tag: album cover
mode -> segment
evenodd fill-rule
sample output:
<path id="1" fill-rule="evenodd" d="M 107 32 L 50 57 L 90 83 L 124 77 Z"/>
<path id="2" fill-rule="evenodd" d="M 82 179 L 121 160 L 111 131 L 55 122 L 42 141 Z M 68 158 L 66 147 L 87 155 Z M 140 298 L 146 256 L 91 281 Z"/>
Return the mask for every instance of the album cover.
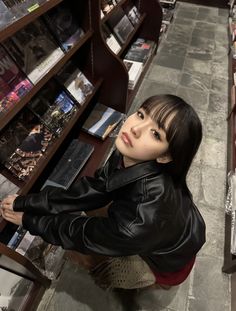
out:
<path id="1" fill-rule="evenodd" d="M 10 156 L 19 146 L 22 142 L 28 135 L 32 128 L 36 125 L 38 121 L 36 117 L 28 110 L 24 109 L 21 113 L 14 118 L 6 127 L 2 132 L 1 130 L 0 139 L 0 162 L 3 164 Z"/>
<path id="2" fill-rule="evenodd" d="M 107 22 L 111 29 L 115 34 L 121 43 L 124 44 L 126 41 L 131 32 L 135 29 L 127 16 L 122 9 L 123 8 L 118 8 L 116 14 L 112 15 Z"/>
<path id="3" fill-rule="evenodd" d="M 60 247 L 49 244 L 42 239 L 38 236 L 33 236 L 27 231 L 25 235 L 18 246 L 15 250 L 22 255 L 26 257 L 46 276 L 50 279 L 55 279 L 58 275 L 64 262 L 63 255 L 64 257 L 64 250 Z"/>
<path id="4" fill-rule="evenodd" d="M 28 105 L 29 108 L 40 120 L 50 131 L 57 135 L 60 135 L 65 126 L 71 118 L 78 110 L 78 108 L 74 101 L 72 100 L 66 92 L 59 89 L 57 87 L 51 80 L 37 95 L 37 96 L 32 99 Z"/>
<path id="5" fill-rule="evenodd" d="M 68 62 L 57 75 L 57 78 L 60 83 L 64 85 L 64 86 L 78 103 L 82 105 L 85 101 L 87 96 L 91 94 L 94 88 L 92 84 L 86 77 L 72 62 Z"/>
<path id="6" fill-rule="evenodd" d="M 8 8 L 14 16 L 16 16 L 17 19 L 22 17 L 37 9 L 41 5 L 48 0 L 7 0 L 3 0 L 4 3 Z"/>
<path id="7" fill-rule="evenodd" d="M 3 43 L 5 47 L 13 58 L 23 71 L 34 84 L 38 82 L 58 61 L 64 54 L 60 47 L 58 47 L 43 21 L 40 19 L 36 20 L 17 32 Z"/>
<path id="8" fill-rule="evenodd" d="M 2 0 L 0 0 L 0 29 L 1 29 L 5 27 L 9 24 L 13 22 L 15 18 L 11 11 L 9 9 L 4 3 Z"/>
<path id="9" fill-rule="evenodd" d="M 15 194 L 18 192 L 19 188 L 18 186 L 17 186 L 9 180 L 4 176 L 1 173 L 0 176 L 0 201 L 8 195 Z"/>
<path id="10" fill-rule="evenodd" d="M 15 151 L 9 157 L 4 164 L 15 176 L 24 181 L 32 172 L 52 141 L 53 137 L 52 133 L 42 124 L 36 124 L 31 130 L 28 135 L 21 143 Z"/>
<path id="11" fill-rule="evenodd" d="M 122 113 L 115 110 L 100 103 L 97 103 L 90 114 L 88 118 L 83 125 L 82 129 L 92 135 L 104 140 L 118 124 L 122 119 L 123 118 L 123 114 Z"/>
<path id="12" fill-rule="evenodd" d="M 84 34 L 84 30 L 80 26 L 77 21 L 70 9 L 63 3 L 62 3 L 46 13 L 43 17 L 44 17 L 47 24 L 64 50 L 67 51 L 73 47 L 80 39 Z"/>
<path id="13" fill-rule="evenodd" d="M 107 26 L 103 25 L 102 30 L 103 35 L 106 42 L 106 43 L 111 50 L 116 54 L 118 54 L 121 49 L 121 45 L 120 45 L 115 37 L 111 32 Z"/>
<path id="14" fill-rule="evenodd" d="M 149 40 L 141 39 L 143 38 L 138 38 L 131 46 L 127 53 L 124 57 L 124 59 L 134 61 L 140 62 L 144 64 L 146 63 L 146 62 L 149 58 L 150 57 L 155 46 L 155 42 Z"/>
<path id="15" fill-rule="evenodd" d="M 124 59 L 123 61 L 127 69 L 129 76 L 129 89 L 134 89 L 135 86 L 142 72 L 143 67 L 142 63 L 128 60 Z"/>
<path id="16" fill-rule="evenodd" d="M 7 246 L 12 249 L 16 249 L 16 248 L 19 244 L 23 238 L 26 233 L 27 230 L 25 229 L 21 226 L 19 226 L 14 234 L 8 243 Z"/>
<path id="17" fill-rule="evenodd" d="M 59 187 L 64 189 L 68 189 L 69 187 L 78 175 L 81 170 L 91 155 L 94 150 L 93 146 L 77 139 L 73 139 L 68 148 L 64 154 L 43 186 L 42 189 L 49 185 Z"/>
<path id="18" fill-rule="evenodd" d="M 134 26 L 135 26 L 139 23 L 141 15 L 140 14 L 136 6 L 128 6 L 126 9 L 127 15 L 129 19 L 133 25 Z"/>
<path id="19" fill-rule="evenodd" d="M 13 106 L 32 88 L 32 84 L 20 70 L 2 46 L 0 46 L 0 113 L 3 113 Z"/>

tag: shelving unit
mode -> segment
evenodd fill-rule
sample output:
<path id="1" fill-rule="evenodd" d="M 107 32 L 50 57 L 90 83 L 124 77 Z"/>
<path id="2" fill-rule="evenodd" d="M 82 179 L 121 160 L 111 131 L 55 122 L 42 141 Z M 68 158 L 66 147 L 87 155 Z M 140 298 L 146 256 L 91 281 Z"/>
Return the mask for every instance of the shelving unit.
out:
<path id="1" fill-rule="evenodd" d="M 81 40 L 58 61 L 17 104 L 0 116 L 0 131 L 4 131 L 4 129 L 28 103 L 65 64 L 72 58 L 81 70 L 94 85 L 94 90 L 63 130 L 62 134 L 54 140 L 38 163 L 32 175 L 25 181 L 20 181 L 10 173 L 7 169 L 0 165 L 0 172 L 20 188 L 19 193 L 24 195 L 32 191 L 39 191 L 40 187 L 52 170 L 55 163 L 73 138 L 78 138 L 94 146 L 94 151 L 91 157 L 82 170 L 80 176 L 91 175 L 103 162 L 109 153 L 113 145 L 113 138 L 107 138 L 104 142 L 81 131 L 81 126 L 96 102 L 98 101 L 123 113 L 127 112 L 147 70 L 150 65 L 156 50 L 146 63 L 141 76 L 134 90 L 128 90 L 128 73 L 123 63 L 122 58 L 133 41 L 138 37 L 154 41 L 157 43 L 161 25 L 162 11 L 158 0 L 122 0 L 101 20 L 100 16 L 101 0 L 82 0 L 78 3 L 69 0 L 65 3 L 71 7 L 85 33 Z M 40 299 L 46 287 L 50 285 L 50 281 L 25 257 L 19 254 L 0 242 L 0 267 L 33 282 L 22 306 L 18 306 L 20 310 L 32 310 Z M 102 25 L 115 13 L 119 7 L 124 7 L 130 3 L 136 5 L 141 15 L 140 22 L 129 36 L 118 55 L 114 54 L 107 46 L 102 35 Z M 60 4 L 64 0 L 49 0 L 38 8 L 0 31 L 0 43 L 5 40 L 52 8 Z M 0 219 L 0 232 L 6 228 L 6 222 Z"/>
<path id="2" fill-rule="evenodd" d="M 233 58 L 232 50 L 229 55 L 229 95 L 230 99 L 229 106 L 229 114 L 227 119 L 228 121 L 228 143 L 229 149 L 228 147 L 227 171 L 233 171 L 236 167 L 236 135 L 235 137 L 236 131 L 236 96 L 233 76 L 236 71 L 236 59 Z M 223 273 L 231 273 L 236 272 L 236 257 L 231 252 L 231 215 L 225 214 L 225 232 L 224 255 L 224 263 L 222 269 Z M 229 41 L 232 45 L 232 37 L 229 31 Z M 231 25 L 228 26 L 231 27 Z"/>

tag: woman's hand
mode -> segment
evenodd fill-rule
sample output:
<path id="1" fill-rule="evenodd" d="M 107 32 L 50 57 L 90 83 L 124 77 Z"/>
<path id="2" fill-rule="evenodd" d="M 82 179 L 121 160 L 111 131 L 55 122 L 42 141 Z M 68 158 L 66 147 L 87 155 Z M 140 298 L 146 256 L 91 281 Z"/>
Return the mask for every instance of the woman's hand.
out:
<path id="1" fill-rule="evenodd" d="M 0 205 L 1 209 L 0 210 L 1 214 L 4 219 L 17 225 L 22 225 L 22 222 L 23 212 L 14 212 L 13 209 L 13 205 L 15 198 L 19 195 L 13 194 L 15 195 L 10 195 L 4 198 L 1 203 Z"/>
<path id="2" fill-rule="evenodd" d="M 0 210 L 3 218 L 8 221 L 17 225 L 22 225 L 23 212 L 15 212 L 12 210 L 3 208 Z"/>
<path id="3" fill-rule="evenodd" d="M 2 200 L 1 204 L 1 208 L 11 210 L 13 211 L 13 205 L 14 201 L 18 195 L 16 194 L 12 195 L 9 195 Z"/>

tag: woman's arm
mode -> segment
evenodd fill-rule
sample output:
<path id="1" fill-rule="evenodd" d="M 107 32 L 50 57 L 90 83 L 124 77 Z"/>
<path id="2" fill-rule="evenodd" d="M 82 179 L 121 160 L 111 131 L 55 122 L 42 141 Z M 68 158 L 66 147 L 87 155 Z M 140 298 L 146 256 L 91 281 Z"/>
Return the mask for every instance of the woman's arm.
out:
<path id="1" fill-rule="evenodd" d="M 63 190 L 59 188 L 51 187 L 47 187 L 41 192 L 24 196 L 19 196 L 15 198 L 13 205 L 13 210 L 18 211 L 29 212 L 35 214 L 47 215 L 50 214 L 66 213 L 82 211 L 87 211 L 103 207 L 111 201 L 109 193 L 106 192 L 105 181 L 100 178 L 84 177 L 67 190 Z"/>

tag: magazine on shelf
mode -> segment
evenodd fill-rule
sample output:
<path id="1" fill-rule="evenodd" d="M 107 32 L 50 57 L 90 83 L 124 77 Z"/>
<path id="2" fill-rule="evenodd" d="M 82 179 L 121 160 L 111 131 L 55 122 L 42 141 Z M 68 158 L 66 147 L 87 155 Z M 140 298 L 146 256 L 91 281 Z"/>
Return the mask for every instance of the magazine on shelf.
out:
<path id="1" fill-rule="evenodd" d="M 8 195 L 16 194 L 20 188 L 17 186 L 9 180 L 4 176 L 1 173 L 0 176 L 0 201 Z"/>
<path id="2" fill-rule="evenodd" d="M 56 43 L 53 38 L 50 34 L 45 24 L 40 18 L 36 20 L 17 32 L 3 43 L 5 47 L 23 71 L 34 84 L 38 82 L 58 61 L 64 54 L 60 47 Z"/>
<path id="3" fill-rule="evenodd" d="M 102 0 L 101 3 L 101 8 L 104 14 L 107 14 L 108 13 L 113 9 L 114 5 L 112 1 Z"/>
<path id="4" fill-rule="evenodd" d="M 3 164 L 17 148 L 21 143 L 28 135 L 28 134 L 37 121 L 36 117 L 28 110 L 24 109 L 21 113 L 14 118 L 6 127 L 2 132 L 1 130 L 0 139 L 0 162 Z"/>
<path id="5" fill-rule="evenodd" d="M 140 38 L 138 38 L 131 46 L 127 53 L 124 57 L 124 59 L 129 60 L 140 62 L 144 64 L 145 64 L 147 60 L 148 60 L 152 53 L 154 48 L 155 48 L 155 42 L 153 41 L 147 40 Z"/>
<path id="6" fill-rule="evenodd" d="M 135 86 L 142 72 L 143 66 L 143 64 L 139 62 L 132 61 L 124 59 L 123 61 L 127 69 L 129 76 L 129 86 L 128 84 L 129 89 L 134 89 Z"/>
<path id="7" fill-rule="evenodd" d="M 94 107 L 89 116 L 85 122 L 82 127 L 82 129 L 86 132 L 103 140 L 106 138 L 119 123 L 123 118 L 123 114 L 122 113 L 115 110 L 100 103 L 96 103 L 95 107 Z"/>
<path id="8" fill-rule="evenodd" d="M 40 120 L 50 131 L 57 135 L 60 135 L 62 131 L 74 114 L 78 111 L 78 107 L 69 95 L 63 90 L 57 88 L 57 84 L 51 81 L 29 102 L 28 107 Z"/>
<path id="9" fill-rule="evenodd" d="M 45 183 L 42 188 L 42 189 L 48 186 L 54 186 L 59 187 L 64 189 L 68 189 L 78 175 L 81 170 L 93 152 L 95 147 L 91 145 L 77 139 L 73 139 L 66 151 L 61 158 Z"/>
<path id="10" fill-rule="evenodd" d="M 15 17 L 10 10 L 5 4 L 4 1 L 0 0 L 0 30 L 8 25 L 14 21 Z"/>
<path id="11" fill-rule="evenodd" d="M 3 1 L 5 4 L 14 15 L 18 18 L 20 18 L 32 12 L 38 8 L 45 2 L 48 0 L 13 0 L 15 1 L 9 0 L 3 0 Z"/>
<path id="12" fill-rule="evenodd" d="M 126 13 L 129 19 L 133 25 L 134 26 L 136 26 L 140 21 L 141 15 L 138 10 L 136 6 L 128 6 L 125 11 L 126 11 Z"/>
<path id="13" fill-rule="evenodd" d="M 38 236 L 33 236 L 27 231 L 25 235 L 18 246 L 15 251 L 29 259 L 42 273 L 50 279 L 55 279 L 58 275 L 64 262 L 63 255 L 64 257 L 64 250 L 60 247 L 49 244 L 42 239 Z"/>
<path id="14" fill-rule="evenodd" d="M 77 102 L 81 105 L 83 105 L 86 100 L 87 96 L 91 94 L 92 93 L 94 88 L 92 84 L 80 70 L 70 61 L 61 69 L 57 76 L 58 81 L 65 87 Z"/>
<path id="15" fill-rule="evenodd" d="M 118 8 L 115 14 L 110 17 L 107 22 L 112 32 L 114 32 L 121 44 L 124 44 L 131 33 L 134 29 L 134 28 L 128 17 L 124 12 L 122 8 Z"/>
<path id="16" fill-rule="evenodd" d="M 4 164 L 15 176 L 22 180 L 28 179 L 26 178 L 31 175 L 31 174 L 37 165 L 38 162 L 46 151 L 53 139 L 53 134 L 42 124 L 38 123 L 33 125 L 30 131 L 27 136 L 10 156 L 6 160 Z"/>
<path id="17" fill-rule="evenodd" d="M 104 25 L 103 24 L 102 30 L 104 38 L 106 42 L 106 43 L 111 50 L 116 54 L 118 54 L 121 49 L 121 47 L 114 35 L 113 35 L 109 29 L 109 28 Z"/>
<path id="18" fill-rule="evenodd" d="M 0 47 L 0 114 L 5 112 L 14 105 L 32 88 L 32 84 L 21 71 L 10 56 L 1 45 Z"/>
<path id="19" fill-rule="evenodd" d="M 84 34 L 84 30 L 80 26 L 77 21 L 77 18 L 73 16 L 72 11 L 63 3 L 60 4 L 44 14 L 43 16 L 48 26 L 63 49 L 67 51 L 73 47 L 81 38 Z"/>

